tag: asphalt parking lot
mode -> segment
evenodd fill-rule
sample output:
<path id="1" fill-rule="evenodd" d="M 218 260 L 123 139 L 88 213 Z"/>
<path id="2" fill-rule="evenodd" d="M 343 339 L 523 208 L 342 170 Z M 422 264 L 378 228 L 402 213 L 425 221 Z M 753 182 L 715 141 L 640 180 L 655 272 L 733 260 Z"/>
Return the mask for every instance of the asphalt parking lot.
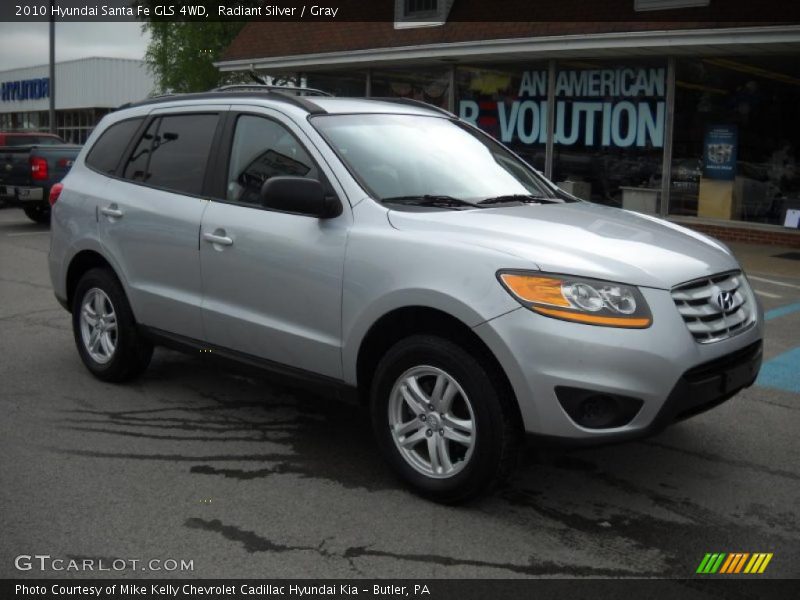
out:
<path id="1" fill-rule="evenodd" d="M 370 436 L 367 414 L 357 406 L 275 386 L 269 380 L 211 366 L 203 359 L 158 349 L 148 373 L 132 385 L 115 386 L 93 379 L 82 365 L 73 344 L 69 316 L 53 298 L 46 266 L 48 231 L 29 222 L 19 210 L 2 210 L 0 220 L 0 577 L 88 576 L 92 573 L 17 571 L 14 557 L 37 554 L 66 559 L 192 560 L 193 572 L 135 571 L 95 573 L 147 577 L 406 577 L 411 578 L 612 576 L 691 577 L 706 552 L 768 552 L 774 555 L 763 577 L 800 577 L 800 261 L 773 257 L 777 248 L 743 259 L 768 314 L 764 369 L 758 384 L 715 410 L 677 425 L 649 440 L 565 454 L 531 452 L 511 483 L 491 497 L 463 507 L 442 507 L 407 494 L 383 465 Z"/>

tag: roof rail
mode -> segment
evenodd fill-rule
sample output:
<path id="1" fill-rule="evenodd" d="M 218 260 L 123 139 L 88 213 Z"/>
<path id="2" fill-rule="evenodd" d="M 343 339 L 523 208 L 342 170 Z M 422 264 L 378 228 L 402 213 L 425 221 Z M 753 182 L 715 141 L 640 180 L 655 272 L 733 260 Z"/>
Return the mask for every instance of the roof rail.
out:
<path id="1" fill-rule="evenodd" d="M 454 118 L 456 115 L 449 111 L 438 106 L 422 101 L 410 98 L 394 97 L 371 97 L 368 99 L 407 105 L 429 109 Z"/>
<path id="2" fill-rule="evenodd" d="M 122 104 L 113 109 L 113 111 L 120 110 L 131 107 L 136 105 L 143 104 L 147 103 L 151 101 L 158 101 L 166 99 L 170 97 L 176 96 L 176 94 L 171 92 L 166 92 L 168 93 L 157 94 L 149 97 L 144 100 L 136 102 L 133 101 Z"/>
<path id="3" fill-rule="evenodd" d="M 178 95 L 174 92 L 166 92 L 164 93 L 158 94 L 151 96 L 150 95 L 150 99 L 156 99 L 170 97 Z"/>
<path id="4" fill-rule="evenodd" d="M 288 94 L 265 88 L 270 86 L 255 86 L 247 84 L 236 89 L 214 90 L 207 92 L 164 95 L 151 98 L 140 101 L 119 106 L 116 110 L 153 104 L 158 104 L 170 101 L 220 99 L 220 90 L 231 97 L 242 98 L 253 98 L 254 92 L 259 92 L 270 99 L 290 104 L 303 109 L 310 114 L 327 114 L 326 110 L 305 97 Z"/>
<path id="5" fill-rule="evenodd" d="M 322 96 L 333 96 L 330 93 L 314 88 L 295 86 L 283 86 L 255 83 L 249 83 L 247 84 L 231 84 L 212 89 L 211 92 L 240 91 L 245 91 L 249 90 L 256 91 L 295 92 L 299 92 L 304 94 Z"/>

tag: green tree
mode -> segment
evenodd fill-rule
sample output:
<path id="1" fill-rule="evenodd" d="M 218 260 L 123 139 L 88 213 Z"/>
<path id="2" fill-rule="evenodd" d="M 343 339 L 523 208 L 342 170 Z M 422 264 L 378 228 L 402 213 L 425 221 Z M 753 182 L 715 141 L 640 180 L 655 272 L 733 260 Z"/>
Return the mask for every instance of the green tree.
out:
<path id="1" fill-rule="evenodd" d="M 213 65 L 246 23 L 240 22 L 189 21 L 185 22 L 151 19 L 143 24 L 143 30 L 150 32 L 151 38 L 145 56 L 145 62 L 155 77 L 159 93 L 173 92 L 178 93 L 204 91 L 226 83 L 244 80 L 239 74 L 222 73 Z M 147 0 L 141 4 L 151 4 Z"/>

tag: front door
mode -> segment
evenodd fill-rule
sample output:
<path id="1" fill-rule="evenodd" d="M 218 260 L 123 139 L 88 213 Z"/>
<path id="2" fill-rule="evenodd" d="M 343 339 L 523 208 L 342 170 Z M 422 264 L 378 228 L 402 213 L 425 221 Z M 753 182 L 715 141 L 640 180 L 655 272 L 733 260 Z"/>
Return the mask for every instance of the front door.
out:
<path id="1" fill-rule="evenodd" d="M 341 378 L 341 304 L 344 255 L 350 217 L 349 209 L 332 220 L 264 209 L 260 203 L 260 189 L 266 179 L 279 175 L 300 176 L 329 181 L 306 145 L 300 142 L 301 132 L 291 125 L 261 114 L 234 114 L 224 198 L 210 203 L 202 219 L 200 251 L 203 286 L 203 315 L 206 339 L 211 343 L 281 364 L 335 378 Z"/>

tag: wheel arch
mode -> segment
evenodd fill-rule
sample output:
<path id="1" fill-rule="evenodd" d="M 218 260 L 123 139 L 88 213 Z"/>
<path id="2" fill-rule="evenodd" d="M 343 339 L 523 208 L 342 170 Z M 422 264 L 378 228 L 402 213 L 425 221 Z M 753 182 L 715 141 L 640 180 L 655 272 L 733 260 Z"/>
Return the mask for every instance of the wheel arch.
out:
<path id="1" fill-rule="evenodd" d="M 85 273 L 94 268 L 104 268 L 110 271 L 120 282 L 127 295 L 127 290 L 117 271 L 108 259 L 94 249 L 85 249 L 76 253 L 71 259 L 67 269 L 65 286 L 67 306 L 71 309 L 74 299 L 74 294 L 77 287 L 78 283 Z"/>
<path id="2" fill-rule="evenodd" d="M 487 344 L 464 322 L 451 314 L 436 308 L 424 306 L 406 306 L 391 310 L 375 321 L 361 341 L 356 358 L 356 381 L 361 402 L 367 401 L 375 368 L 382 357 L 389 348 L 402 339 L 415 334 L 428 334 L 439 335 L 460 345 L 473 353 L 497 375 L 507 397 L 512 401 L 520 423 L 522 419 L 515 393 L 509 378 L 504 369 Z"/>

